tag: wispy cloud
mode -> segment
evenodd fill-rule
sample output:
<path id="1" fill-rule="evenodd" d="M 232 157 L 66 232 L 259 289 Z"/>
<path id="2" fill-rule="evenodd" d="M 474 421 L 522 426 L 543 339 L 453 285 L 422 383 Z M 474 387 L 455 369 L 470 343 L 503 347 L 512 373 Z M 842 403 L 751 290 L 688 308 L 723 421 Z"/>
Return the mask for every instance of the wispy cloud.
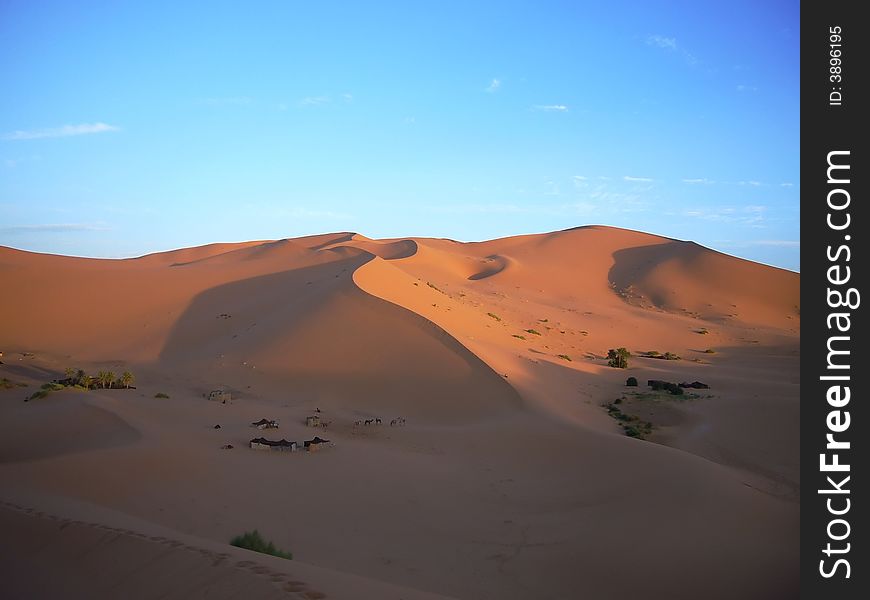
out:
<path id="1" fill-rule="evenodd" d="M 763 227 L 766 220 L 767 207 L 762 205 L 749 205 L 740 207 L 728 206 L 724 206 L 692 209 L 681 212 L 681 216 L 701 219 L 711 221 L 726 223 L 736 223 L 752 227 Z"/>
<path id="2" fill-rule="evenodd" d="M 651 34 L 646 37 L 646 44 L 650 46 L 676 53 L 681 56 L 691 67 L 696 65 L 700 62 L 693 54 L 679 44 L 676 38 L 655 34 Z"/>
<path id="3" fill-rule="evenodd" d="M 1 137 L 5 140 L 25 140 L 66 137 L 91 134 L 120 131 L 120 128 L 100 122 L 74 125 L 66 125 L 54 128 L 47 128 L 32 130 L 19 130 L 7 133 Z"/>
<path id="4" fill-rule="evenodd" d="M 624 181 L 633 182 L 641 182 L 650 183 L 654 181 L 654 179 L 645 177 L 625 176 L 623 178 Z"/>
<path id="5" fill-rule="evenodd" d="M 782 187 L 786 187 L 787 188 L 794 187 L 794 184 L 790 182 L 784 182 L 779 184 L 781 188 Z"/>
<path id="6" fill-rule="evenodd" d="M 498 78 L 493 78 L 490 83 L 484 90 L 489 93 L 494 93 L 498 91 L 501 86 L 501 82 Z"/>
<path id="7" fill-rule="evenodd" d="M 764 246 L 787 247 L 800 247 L 800 241 L 792 240 L 755 240 L 757 241 L 748 242 L 753 245 Z"/>
<path id="8" fill-rule="evenodd" d="M 645 42 L 649 45 L 670 50 L 677 50 L 677 42 L 675 38 L 671 37 L 667 37 L 660 35 L 648 35 Z"/>
<path id="9" fill-rule="evenodd" d="M 551 180 L 545 181 L 545 190 L 544 195 L 553 196 L 557 196 L 561 194 L 560 186 L 555 182 Z"/>
<path id="10" fill-rule="evenodd" d="M 331 98 L 328 96 L 322 95 L 320 96 L 310 96 L 303 98 L 299 101 L 299 105 L 304 107 L 317 106 L 323 105 L 331 103 Z"/>
<path id="11" fill-rule="evenodd" d="M 341 97 L 347 103 L 349 103 L 353 101 L 353 95 L 349 93 L 343 93 Z"/>
<path id="12" fill-rule="evenodd" d="M 56 233 L 71 232 L 94 231 L 105 231 L 110 228 L 102 223 L 65 223 L 61 224 L 46 224 L 24 225 L 8 226 L 0 227 L 0 233 Z"/>
<path id="13" fill-rule="evenodd" d="M 568 106 L 561 104 L 553 104 L 551 105 L 534 105 L 532 110 L 547 112 L 568 112 Z"/>
<path id="14" fill-rule="evenodd" d="M 754 92 L 758 91 L 758 87 L 742 84 L 738 84 L 735 89 L 739 92 Z"/>
<path id="15" fill-rule="evenodd" d="M 716 182 L 705 178 L 688 178 L 686 179 L 682 179 L 682 182 L 688 184 L 712 184 Z"/>
<path id="16" fill-rule="evenodd" d="M 716 242 L 716 245 L 723 248 L 728 248 L 732 249 L 737 248 L 760 247 L 772 247 L 795 248 L 800 247 L 800 241 L 794 240 L 781 240 L 775 239 L 769 240 L 763 239 L 761 240 L 744 240 L 736 241 L 728 240 Z"/>

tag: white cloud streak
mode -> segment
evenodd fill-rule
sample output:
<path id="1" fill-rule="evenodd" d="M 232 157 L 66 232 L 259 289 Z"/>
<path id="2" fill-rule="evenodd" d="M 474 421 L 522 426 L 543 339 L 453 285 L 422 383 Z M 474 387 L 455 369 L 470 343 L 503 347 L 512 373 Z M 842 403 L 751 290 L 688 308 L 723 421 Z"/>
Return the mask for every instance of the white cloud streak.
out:
<path id="1" fill-rule="evenodd" d="M 11 141 L 18 140 L 26 140 L 67 137 L 74 136 L 119 131 L 120 128 L 100 122 L 74 125 L 66 125 L 54 128 L 47 128 L 32 130 L 19 130 L 7 133 L 2 136 L 2 139 Z"/>
<path id="2" fill-rule="evenodd" d="M 675 52 L 681 55 L 690 66 L 695 66 L 700 62 L 693 54 L 678 44 L 676 38 L 659 35 L 648 35 L 645 40 L 647 45 L 663 49 L 671 52 Z"/>
<path id="3" fill-rule="evenodd" d="M 671 50 L 677 50 L 677 42 L 675 38 L 662 36 L 663 35 L 650 35 L 645 39 L 648 45 Z"/>
<path id="4" fill-rule="evenodd" d="M 327 104 L 331 103 L 331 98 L 328 96 L 311 96 L 303 98 L 299 101 L 299 105 L 304 107 L 313 106 L 318 106 Z"/>
<path id="5" fill-rule="evenodd" d="M 498 91 L 501 86 L 501 82 L 498 78 L 493 78 L 490 84 L 484 90 L 489 93 L 494 93 Z"/>
<path id="6" fill-rule="evenodd" d="M 650 183 L 655 180 L 651 178 L 641 177 L 628 176 L 624 176 L 623 179 L 624 181 L 633 182 L 641 182 Z"/>
<path id="7" fill-rule="evenodd" d="M 568 106 L 561 104 L 554 104 L 550 105 L 536 105 L 532 108 L 537 111 L 550 112 L 568 112 Z"/>

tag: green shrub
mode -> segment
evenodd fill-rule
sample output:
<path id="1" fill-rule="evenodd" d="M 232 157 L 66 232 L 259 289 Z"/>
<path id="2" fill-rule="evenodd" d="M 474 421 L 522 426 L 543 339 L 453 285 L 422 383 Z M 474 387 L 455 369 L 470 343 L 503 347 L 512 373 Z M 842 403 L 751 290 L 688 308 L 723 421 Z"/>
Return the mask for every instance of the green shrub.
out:
<path id="1" fill-rule="evenodd" d="M 32 395 L 25 399 L 25 402 L 32 400 L 41 399 L 46 398 L 49 394 L 49 390 L 39 390 L 33 393 Z"/>
<path id="2" fill-rule="evenodd" d="M 154 395 L 154 398 L 168 399 L 171 397 L 167 394 L 162 392 L 159 392 Z"/>
<path id="3" fill-rule="evenodd" d="M 251 532 L 245 532 L 243 535 L 234 537 L 230 542 L 231 545 L 261 553 L 287 559 L 292 559 L 292 553 L 286 552 L 276 548 L 272 542 L 265 541 L 256 529 Z"/>
<path id="4" fill-rule="evenodd" d="M 527 329 L 524 331 L 530 334 L 537 335 L 539 335 L 540 337 L 541 333 L 540 332 L 534 329 Z"/>
<path id="5" fill-rule="evenodd" d="M 522 335 L 514 334 L 513 333 L 513 337 L 523 340 L 526 340 L 526 337 Z"/>
<path id="6" fill-rule="evenodd" d="M 638 380 L 634 376 L 627 378 L 626 382 L 626 386 L 635 387 L 639 386 L 638 385 Z"/>
<path id="7" fill-rule="evenodd" d="M 41 390 L 52 391 L 58 391 L 62 390 L 66 386 L 56 383 L 46 383 L 41 386 Z"/>
<path id="8" fill-rule="evenodd" d="M 679 360 L 682 358 L 681 357 L 674 353 L 669 352 L 665 352 L 663 356 L 661 357 L 665 360 Z"/>
<path id="9" fill-rule="evenodd" d="M 715 350 L 711 348 L 706 348 L 708 349 L 704 350 L 704 353 L 709 354 L 715 354 L 716 352 Z"/>
<path id="10" fill-rule="evenodd" d="M 488 312 L 487 315 L 495 320 L 500 322 L 502 319 L 497 315 L 491 312 Z"/>
<path id="11" fill-rule="evenodd" d="M 558 357 L 569 362 L 573 360 L 568 356 L 569 355 L 564 354 L 559 354 Z"/>
<path id="12" fill-rule="evenodd" d="M 608 365 L 614 368 L 628 368 L 628 360 L 631 355 L 629 351 L 623 347 L 616 349 L 609 349 L 607 357 L 608 359 Z"/>

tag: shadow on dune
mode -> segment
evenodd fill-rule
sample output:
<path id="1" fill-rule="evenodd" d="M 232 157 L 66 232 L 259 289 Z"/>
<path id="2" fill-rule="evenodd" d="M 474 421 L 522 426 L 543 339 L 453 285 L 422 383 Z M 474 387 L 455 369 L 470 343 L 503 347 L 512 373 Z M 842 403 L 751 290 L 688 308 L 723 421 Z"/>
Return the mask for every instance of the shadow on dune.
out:
<path id="1" fill-rule="evenodd" d="M 485 267 L 478 272 L 467 277 L 468 280 L 482 280 L 502 272 L 509 266 L 510 260 L 506 257 L 497 254 L 486 257 Z"/>
<path id="2" fill-rule="evenodd" d="M 660 309 L 681 311 L 691 315 L 717 321 L 738 318 L 743 321 L 789 329 L 793 328 L 792 320 L 800 316 L 800 277 L 797 273 L 749 261 L 712 250 L 691 242 L 674 241 L 658 245 L 634 247 L 618 250 L 612 254 L 614 262 L 608 275 L 612 288 L 626 301 L 643 306 L 651 304 Z"/>
<path id="3" fill-rule="evenodd" d="M 519 396 L 500 376 L 441 328 L 414 313 L 363 292 L 352 282 L 353 271 L 373 258 L 368 252 L 354 252 L 329 263 L 250 278 L 218 286 L 198 294 L 174 325 L 158 358 L 167 368 L 184 369 L 200 379 L 207 378 L 240 389 L 265 383 L 282 385 L 282 400 L 311 401 L 353 410 L 378 410 L 426 417 L 436 422 L 461 422 L 482 418 L 520 405 Z"/>
<path id="4" fill-rule="evenodd" d="M 644 280 L 662 263 L 675 259 L 688 263 L 706 250 L 702 247 L 692 243 L 684 242 L 669 242 L 669 243 L 640 246 L 618 250 L 613 253 L 614 264 L 609 270 L 608 279 L 616 290 L 624 290 Z"/>

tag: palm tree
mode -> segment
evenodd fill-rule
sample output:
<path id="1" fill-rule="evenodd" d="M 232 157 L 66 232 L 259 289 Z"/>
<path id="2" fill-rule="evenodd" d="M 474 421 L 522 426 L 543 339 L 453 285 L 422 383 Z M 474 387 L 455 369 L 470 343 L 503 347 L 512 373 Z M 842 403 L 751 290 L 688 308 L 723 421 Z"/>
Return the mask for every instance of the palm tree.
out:
<path id="1" fill-rule="evenodd" d="M 78 384 L 86 389 L 90 389 L 90 388 L 93 383 L 93 378 L 86 374 L 82 373 L 78 378 Z"/>
<path id="2" fill-rule="evenodd" d="M 74 382 L 74 377 L 76 373 L 75 369 L 71 368 L 72 367 L 67 367 L 65 370 L 66 380 L 70 383 Z"/>
<path id="3" fill-rule="evenodd" d="M 135 378 L 133 374 L 128 371 L 124 371 L 121 376 L 119 380 L 120 384 L 127 390 L 134 382 Z"/>
<path id="4" fill-rule="evenodd" d="M 114 374 L 110 371 L 99 371 L 97 375 L 97 379 L 101 387 L 105 389 L 109 387 L 114 380 Z"/>

